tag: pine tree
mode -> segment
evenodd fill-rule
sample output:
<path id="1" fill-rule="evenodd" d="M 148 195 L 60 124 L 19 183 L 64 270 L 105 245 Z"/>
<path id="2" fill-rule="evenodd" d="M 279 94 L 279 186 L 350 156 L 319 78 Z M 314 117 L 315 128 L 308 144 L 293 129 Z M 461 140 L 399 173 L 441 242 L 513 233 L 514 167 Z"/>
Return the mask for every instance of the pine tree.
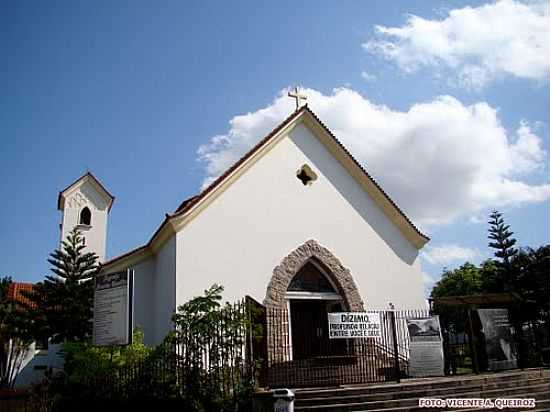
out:
<path id="1" fill-rule="evenodd" d="M 513 237 L 513 233 L 510 229 L 510 226 L 505 223 L 501 213 L 497 211 L 493 211 L 490 216 L 489 225 L 489 247 L 495 249 L 494 255 L 501 260 L 497 262 L 498 274 L 502 282 L 502 287 L 505 292 L 513 291 L 515 284 L 514 278 L 515 272 L 513 265 L 513 259 L 518 255 L 518 250 L 514 246 L 517 240 Z"/>
<path id="2" fill-rule="evenodd" d="M 72 341 L 82 341 L 88 339 L 92 334 L 93 298 L 93 280 L 98 270 L 98 257 L 95 253 L 84 252 L 85 246 L 84 239 L 79 231 L 75 228 L 69 234 L 66 240 L 62 241 L 62 248 L 51 253 L 48 261 L 52 266 L 51 271 L 54 275 L 47 275 L 44 281 L 37 284 L 32 292 L 26 295 L 32 303 L 29 307 L 29 311 L 32 315 L 37 337 L 50 337 L 53 343 Z"/>

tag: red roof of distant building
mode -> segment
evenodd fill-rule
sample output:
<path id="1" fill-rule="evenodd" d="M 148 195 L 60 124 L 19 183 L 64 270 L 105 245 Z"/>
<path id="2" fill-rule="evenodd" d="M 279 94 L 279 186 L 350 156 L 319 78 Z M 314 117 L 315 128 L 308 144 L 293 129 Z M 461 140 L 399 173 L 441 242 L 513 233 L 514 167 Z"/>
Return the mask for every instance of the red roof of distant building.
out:
<path id="1" fill-rule="evenodd" d="M 21 292 L 25 291 L 28 292 L 32 291 L 34 286 L 32 283 L 14 282 L 9 285 L 9 286 L 7 295 L 8 299 L 21 303 L 27 306 L 33 307 L 35 306 L 28 298 L 24 296 Z"/>

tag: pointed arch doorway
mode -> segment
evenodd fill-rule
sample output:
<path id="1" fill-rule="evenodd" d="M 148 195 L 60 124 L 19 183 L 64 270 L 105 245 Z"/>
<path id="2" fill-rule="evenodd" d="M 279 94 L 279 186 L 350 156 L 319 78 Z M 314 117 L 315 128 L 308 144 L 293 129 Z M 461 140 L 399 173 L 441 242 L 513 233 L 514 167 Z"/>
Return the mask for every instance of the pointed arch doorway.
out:
<path id="1" fill-rule="evenodd" d="M 342 340 L 330 340 L 328 326 L 327 314 L 331 312 L 340 312 L 345 310 L 343 300 L 322 264 L 317 259 L 313 258 L 305 263 L 291 280 L 286 292 L 287 308 L 289 315 L 289 325 L 291 360 L 300 360 L 325 356 L 334 356 L 346 354 L 346 342 Z"/>
<path id="2" fill-rule="evenodd" d="M 270 366 L 281 362 L 314 357 L 322 353 L 337 353 L 342 350 L 336 340 L 328 341 L 328 312 L 343 311 L 363 311 L 363 302 L 350 271 L 342 265 L 338 258 L 315 240 L 310 239 L 287 255 L 273 271 L 264 302 L 268 315 L 267 322 L 268 362 Z"/>

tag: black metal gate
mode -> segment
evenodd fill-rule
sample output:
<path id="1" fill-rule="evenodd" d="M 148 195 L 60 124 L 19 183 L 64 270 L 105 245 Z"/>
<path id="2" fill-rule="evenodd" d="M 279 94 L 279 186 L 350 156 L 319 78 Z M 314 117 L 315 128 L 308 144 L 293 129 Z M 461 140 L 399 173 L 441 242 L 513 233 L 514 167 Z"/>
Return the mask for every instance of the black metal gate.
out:
<path id="1" fill-rule="evenodd" d="M 486 344 L 480 320 L 475 309 L 467 308 L 454 308 L 450 310 L 444 310 L 439 313 L 442 333 L 446 375 L 453 375 L 486 372 L 490 370 L 488 363 Z M 550 317 L 541 319 L 524 321 L 509 326 L 512 330 L 513 348 L 512 350 L 517 360 L 517 368 L 527 368 L 545 366 L 550 366 Z"/>
<path id="2" fill-rule="evenodd" d="M 409 359 L 409 343 L 406 319 L 429 317 L 429 310 L 405 311 L 377 311 L 381 321 L 381 336 L 377 338 L 339 339 L 329 339 L 327 315 L 325 302 L 301 300 L 289 303 L 290 312 L 287 308 L 263 308 L 263 312 L 255 319 L 264 323 L 262 343 L 256 345 L 256 353 L 263 354 L 260 383 L 264 386 L 273 387 L 299 387 L 370 383 L 398 380 L 408 375 Z"/>
<path id="3" fill-rule="evenodd" d="M 407 320 L 429 318 L 435 314 L 428 309 L 401 311 L 373 311 L 380 316 L 381 326 L 380 338 L 366 338 L 329 339 L 327 312 L 341 312 L 343 308 L 336 303 L 303 299 L 290 300 L 286 307 L 265 307 L 249 298 L 249 307 L 253 309 L 252 323 L 258 325 L 261 332 L 250 340 L 249 351 L 258 367 L 260 385 L 266 387 L 302 387 L 373 383 L 398 380 L 411 376 L 411 346 Z M 487 351 L 485 343 L 481 338 L 479 320 L 469 311 L 445 311 L 439 314 L 444 360 L 444 375 L 479 373 L 488 370 L 486 363 Z M 513 350 L 517 357 L 517 368 L 545 366 L 550 365 L 550 315 L 547 321 L 521 323 L 519 334 L 517 330 L 513 333 Z"/>

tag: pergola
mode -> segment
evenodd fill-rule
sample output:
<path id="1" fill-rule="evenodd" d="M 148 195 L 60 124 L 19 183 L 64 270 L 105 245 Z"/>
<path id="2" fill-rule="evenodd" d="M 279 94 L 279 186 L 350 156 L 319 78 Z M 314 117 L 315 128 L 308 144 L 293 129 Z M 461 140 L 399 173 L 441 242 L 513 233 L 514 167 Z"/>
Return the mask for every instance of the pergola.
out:
<path id="1" fill-rule="evenodd" d="M 472 295 L 450 296 L 434 298 L 429 299 L 431 308 L 433 309 L 433 305 L 444 306 L 465 307 L 469 308 L 483 306 L 489 306 L 502 305 L 506 306 L 521 303 L 527 303 L 518 293 L 510 292 L 512 293 L 489 293 Z"/>
<path id="2" fill-rule="evenodd" d="M 521 304 L 528 304 L 534 302 L 523 298 L 518 294 L 514 292 L 506 292 L 504 293 L 489 293 L 470 295 L 449 296 L 433 298 L 429 298 L 430 309 L 433 313 L 434 306 L 445 307 L 452 307 L 466 309 L 468 317 L 468 325 L 471 339 L 470 342 L 473 358 L 473 364 L 475 372 L 479 374 L 478 357 L 476 347 L 473 343 L 474 333 L 472 319 L 472 311 L 478 308 L 497 307 L 509 307 Z"/>

